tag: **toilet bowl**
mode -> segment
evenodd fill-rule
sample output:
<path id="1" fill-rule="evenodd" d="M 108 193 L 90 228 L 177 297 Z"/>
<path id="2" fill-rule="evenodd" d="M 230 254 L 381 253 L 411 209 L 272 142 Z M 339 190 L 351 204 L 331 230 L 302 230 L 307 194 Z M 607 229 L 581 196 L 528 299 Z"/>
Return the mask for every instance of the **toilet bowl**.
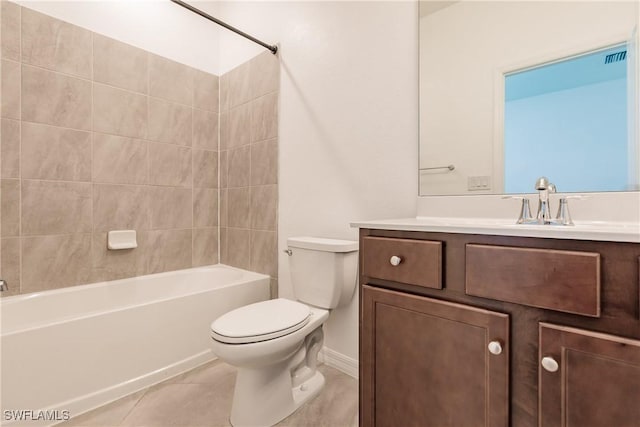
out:
<path id="1" fill-rule="evenodd" d="M 303 237 L 287 239 L 290 252 L 292 281 L 297 301 L 282 298 L 256 303 L 236 309 L 215 320 L 211 325 L 211 335 L 213 342 L 213 352 L 222 360 L 238 368 L 230 420 L 233 427 L 250 426 L 271 426 L 285 418 L 320 392 L 325 381 L 321 373 L 317 371 L 317 356 L 323 345 L 323 331 L 322 326 L 329 316 L 329 310 L 352 298 L 356 282 L 357 242 L 331 239 Z"/>

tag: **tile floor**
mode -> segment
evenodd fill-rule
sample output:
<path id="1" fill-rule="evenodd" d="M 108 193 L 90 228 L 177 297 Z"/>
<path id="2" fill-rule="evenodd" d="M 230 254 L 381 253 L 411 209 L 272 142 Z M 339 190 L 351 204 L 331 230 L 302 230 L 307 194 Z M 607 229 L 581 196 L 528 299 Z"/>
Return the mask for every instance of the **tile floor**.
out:
<path id="1" fill-rule="evenodd" d="M 79 416 L 67 422 L 57 425 L 63 427 L 114 427 L 135 426 L 158 427 L 171 426 L 194 427 L 213 427 L 230 426 L 229 421 L 236 369 L 220 361 L 214 361 L 161 383 Z M 278 424 L 280 426 L 354 427 L 358 425 L 358 380 L 330 367 L 320 364 L 319 369 L 325 377 L 326 381 L 325 387 L 319 396 L 304 405 L 296 412 Z"/>

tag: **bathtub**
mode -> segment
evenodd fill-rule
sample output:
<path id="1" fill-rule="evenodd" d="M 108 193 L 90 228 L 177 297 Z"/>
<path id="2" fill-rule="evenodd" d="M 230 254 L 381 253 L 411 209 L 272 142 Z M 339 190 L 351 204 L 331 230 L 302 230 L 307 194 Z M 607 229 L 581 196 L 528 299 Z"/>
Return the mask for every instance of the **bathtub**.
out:
<path id="1" fill-rule="evenodd" d="M 218 316 L 237 307 L 269 298 L 269 276 L 220 265 L 216 265 L 3 298 L 0 302 L 1 332 L 1 393 L 2 425 L 35 424 L 32 420 L 40 418 L 37 424 L 52 425 L 70 416 L 75 416 L 193 368 L 215 358 L 210 348 L 209 324 Z M 15 422 L 16 417 L 26 418 L 29 422 Z"/>

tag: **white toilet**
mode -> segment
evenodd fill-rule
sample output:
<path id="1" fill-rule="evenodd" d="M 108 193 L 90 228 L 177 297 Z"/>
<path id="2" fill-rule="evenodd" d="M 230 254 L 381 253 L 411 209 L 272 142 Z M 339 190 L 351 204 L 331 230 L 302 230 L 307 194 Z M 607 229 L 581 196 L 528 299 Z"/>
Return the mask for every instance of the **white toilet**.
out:
<path id="1" fill-rule="evenodd" d="M 281 298 L 248 305 L 224 314 L 212 323 L 213 352 L 222 360 L 238 368 L 230 421 L 233 426 L 271 426 L 288 416 L 304 403 L 317 395 L 324 384 L 324 377 L 316 369 L 318 351 L 322 348 L 323 340 L 322 326 L 329 315 L 329 310 L 349 302 L 353 296 L 357 279 L 357 242 L 313 237 L 295 237 L 287 240 L 290 257 L 290 270 L 296 301 Z"/>

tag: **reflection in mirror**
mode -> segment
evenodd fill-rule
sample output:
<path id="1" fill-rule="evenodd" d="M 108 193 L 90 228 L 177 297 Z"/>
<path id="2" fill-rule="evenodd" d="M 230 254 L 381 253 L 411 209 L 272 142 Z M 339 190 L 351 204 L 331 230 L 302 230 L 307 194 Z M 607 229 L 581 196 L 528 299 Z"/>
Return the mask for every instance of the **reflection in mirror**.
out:
<path id="1" fill-rule="evenodd" d="M 547 175 L 557 186 L 559 192 L 612 191 L 637 190 L 639 179 L 637 61 L 638 2 L 502 2 L 461 1 L 457 2 L 420 2 L 420 195 L 531 193 L 536 177 Z"/>
<path id="2" fill-rule="evenodd" d="M 553 177 L 554 184 L 565 192 L 590 191 L 613 191 L 633 188 L 637 177 L 628 174 L 637 168 L 627 163 L 638 159 L 628 156 L 627 97 L 627 45 L 623 44 L 614 47 L 511 73 L 505 74 L 504 113 L 504 189 L 506 193 L 526 193 L 531 191 L 531 184 L 540 175 Z M 576 174 L 576 169 L 589 172 Z"/>

